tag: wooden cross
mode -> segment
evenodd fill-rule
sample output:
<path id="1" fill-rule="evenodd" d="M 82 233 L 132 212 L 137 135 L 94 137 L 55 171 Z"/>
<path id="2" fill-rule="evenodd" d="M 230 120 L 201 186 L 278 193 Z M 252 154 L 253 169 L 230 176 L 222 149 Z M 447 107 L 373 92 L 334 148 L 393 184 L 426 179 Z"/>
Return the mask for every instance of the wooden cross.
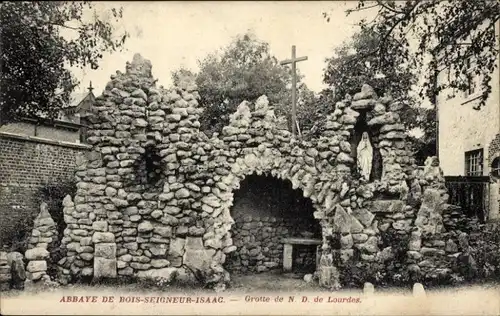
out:
<path id="1" fill-rule="evenodd" d="M 297 82 L 296 73 L 296 63 L 298 62 L 307 60 L 309 58 L 306 56 L 296 58 L 296 47 L 294 44 L 292 47 L 292 58 L 290 59 L 284 60 L 280 62 L 280 65 L 292 64 L 292 135 L 296 134 L 297 123 L 296 110 L 296 86 Z"/>
<path id="2" fill-rule="evenodd" d="M 92 83 L 90 80 L 90 84 L 88 88 L 90 94 L 91 92 L 92 94 L 92 92 L 94 88 L 92 87 Z"/>

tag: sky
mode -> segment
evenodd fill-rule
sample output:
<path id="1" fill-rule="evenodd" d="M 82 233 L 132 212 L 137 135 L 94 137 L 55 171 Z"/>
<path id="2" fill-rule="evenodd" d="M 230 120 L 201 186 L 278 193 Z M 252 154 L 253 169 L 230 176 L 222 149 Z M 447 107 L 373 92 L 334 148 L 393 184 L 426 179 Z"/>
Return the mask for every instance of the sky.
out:
<path id="1" fill-rule="evenodd" d="M 194 71 L 198 70 L 197 61 L 209 54 L 227 45 L 238 35 L 250 31 L 254 33 L 258 39 L 269 43 L 272 54 L 281 60 L 290 58 L 292 44 L 297 46 L 297 56 L 307 56 L 309 60 L 297 63 L 301 73 L 305 76 L 303 80 L 312 91 L 319 92 L 323 87 L 322 78 L 326 58 L 333 56 L 333 50 L 351 37 L 358 29 L 356 23 L 362 18 L 374 13 L 365 11 L 346 17 L 345 9 L 355 7 L 358 1 L 347 1 L 327 2 L 323 1 L 293 2 L 217 2 L 213 1 L 197 2 L 161 2 L 139 1 L 135 2 L 103 2 L 95 3 L 96 8 L 101 12 L 112 7 L 123 6 L 123 17 L 116 26 L 118 32 L 125 30 L 129 32 L 131 37 L 127 39 L 124 51 L 104 55 L 98 70 L 71 69 L 80 83 L 77 92 L 85 91 L 91 80 L 96 95 L 100 95 L 110 78 L 117 70 L 124 71 L 126 62 L 131 61 L 134 54 L 139 53 L 152 62 L 154 77 L 158 79 L 158 85 L 171 86 L 171 72 L 183 67 Z M 330 13 L 331 18 L 329 23 L 323 17 L 323 12 Z"/>

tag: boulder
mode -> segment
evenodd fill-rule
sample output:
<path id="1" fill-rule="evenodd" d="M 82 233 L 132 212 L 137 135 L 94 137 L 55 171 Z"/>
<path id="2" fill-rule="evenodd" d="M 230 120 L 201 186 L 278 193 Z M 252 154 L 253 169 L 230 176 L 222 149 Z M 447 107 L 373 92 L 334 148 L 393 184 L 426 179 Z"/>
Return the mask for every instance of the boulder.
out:
<path id="1" fill-rule="evenodd" d="M 353 214 L 365 227 L 369 227 L 372 223 L 374 218 L 375 218 L 375 215 L 369 211 L 365 209 L 355 209 L 354 211 L 353 209 Z"/>
<path id="2" fill-rule="evenodd" d="M 22 289 L 26 278 L 26 273 L 22 254 L 18 252 L 12 252 L 7 254 L 7 260 L 10 267 L 11 279 L 11 283 L 14 289 Z"/>
<path id="3" fill-rule="evenodd" d="M 306 283 L 311 283 L 313 280 L 313 275 L 311 274 L 307 274 L 303 276 L 305 277 L 303 278 Z"/>
<path id="4" fill-rule="evenodd" d="M 452 239 L 448 239 L 446 243 L 445 250 L 445 251 L 450 253 L 454 253 L 458 252 L 458 246 Z"/>
<path id="5" fill-rule="evenodd" d="M 183 258 L 183 264 L 195 271 L 208 271 L 211 258 L 207 254 L 203 245 L 202 237 L 187 237 L 186 239 L 185 250 Z"/>
<path id="6" fill-rule="evenodd" d="M 440 191 L 436 189 L 427 188 L 424 192 L 421 206 L 417 214 L 417 217 L 415 221 L 415 226 L 419 227 L 424 235 L 431 235 L 442 232 L 444 228 L 442 220 L 442 208 L 444 204 Z"/>
<path id="7" fill-rule="evenodd" d="M 95 232 L 92 237 L 92 240 L 94 244 L 101 243 L 111 243 L 115 242 L 115 237 L 113 233 L 107 232 Z"/>
<path id="8" fill-rule="evenodd" d="M 372 283 L 368 282 L 365 282 L 363 288 L 363 294 L 366 295 L 373 295 L 375 291 L 374 286 Z"/>
<path id="9" fill-rule="evenodd" d="M 44 260 L 33 260 L 35 261 L 30 261 L 27 266 L 27 271 L 31 273 L 38 272 L 43 272 L 47 270 L 47 262 Z"/>
<path id="10" fill-rule="evenodd" d="M 351 108 L 355 110 L 367 110 L 372 109 L 375 105 L 376 101 L 372 99 L 364 99 L 362 100 L 357 100 L 352 102 L 351 104 Z"/>
<path id="11" fill-rule="evenodd" d="M 50 254 L 49 253 L 46 249 L 38 247 L 39 248 L 36 248 L 28 249 L 25 254 L 26 259 L 29 260 L 43 260 L 49 257 Z"/>
<path id="12" fill-rule="evenodd" d="M 95 250 L 94 254 L 96 258 L 114 259 L 116 258 L 116 249 L 117 247 L 115 243 L 100 243 L 95 245 Z"/>
<path id="13" fill-rule="evenodd" d="M 333 221 L 334 221 L 334 230 L 335 232 L 346 233 L 351 231 L 351 225 L 352 221 L 351 217 L 345 210 L 341 205 L 337 205 Z"/>
<path id="14" fill-rule="evenodd" d="M 169 226 L 156 226 L 158 227 L 154 227 L 153 231 L 154 233 L 159 235 L 162 237 L 171 237 L 172 235 L 172 228 Z"/>
<path id="15" fill-rule="evenodd" d="M 184 254 L 184 250 L 186 242 L 187 241 L 183 238 L 175 238 L 171 240 L 168 254 L 170 258 L 171 257 L 182 257 Z"/>
<path id="16" fill-rule="evenodd" d="M 188 198 L 190 195 L 190 194 L 189 190 L 185 188 L 181 188 L 175 192 L 175 197 L 178 199 Z"/>
<path id="17" fill-rule="evenodd" d="M 143 221 L 145 222 L 141 222 L 138 226 L 138 232 L 143 233 L 144 233 L 148 232 L 153 231 L 154 228 L 150 221 Z"/>
<path id="18" fill-rule="evenodd" d="M 369 253 L 377 253 L 379 249 L 378 248 L 378 241 L 377 237 L 373 236 L 369 237 L 365 244 L 364 243 L 363 249 Z"/>
<path id="19" fill-rule="evenodd" d="M 168 260 L 164 259 L 152 259 L 150 263 L 152 267 L 157 268 L 162 268 L 166 267 L 170 265 L 170 262 Z"/>
<path id="20" fill-rule="evenodd" d="M 377 99 L 378 97 L 375 91 L 371 86 L 367 84 L 363 84 L 361 88 L 361 91 L 355 94 L 352 98 L 353 101 L 361 100 L 366 99 Z"/>
<path id="21" fill-rule="evenodd" d="M 105 221 L 94 221 L 92 224 L 92 229 L 96 231 L 102 232 L 106 232 L 108 229 L 108 223 Z"/>
<path id="22" fill-rule="evenodd" d="M 94 276 L 96 279 L 103 278 L 116 278 L 117 276 L 117 260 L 115 259 L 108 259 L 99 257 L 95 257 L 94 260 L 94 266 L 93 273 L 94 271 Z"/>
<path id="23" fill-rule="evenodd" d="M 168 281 L 166 282 L 170 282 L 172 281 L 176 278 L 178 269 L 169 267 L 170 268 L 152 269 L 144 271 L 138 271 L 136 275 L 138 278 L 149 279 L 160 279 Z"/>

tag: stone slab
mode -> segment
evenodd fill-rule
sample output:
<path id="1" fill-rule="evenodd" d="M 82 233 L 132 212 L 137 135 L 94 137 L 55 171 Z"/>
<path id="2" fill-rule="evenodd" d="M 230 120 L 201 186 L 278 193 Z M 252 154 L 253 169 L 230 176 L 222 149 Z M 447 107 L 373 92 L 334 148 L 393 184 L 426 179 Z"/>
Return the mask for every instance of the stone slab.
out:
<path id="1" fill-rule="evenodd" d="M 97 257 L 95 258 L 94 259 L 94 277 L 98 279 L 101 278 L 116 278 L 117 276 L 117 260 L 115 259 L 109 259 Z"/>

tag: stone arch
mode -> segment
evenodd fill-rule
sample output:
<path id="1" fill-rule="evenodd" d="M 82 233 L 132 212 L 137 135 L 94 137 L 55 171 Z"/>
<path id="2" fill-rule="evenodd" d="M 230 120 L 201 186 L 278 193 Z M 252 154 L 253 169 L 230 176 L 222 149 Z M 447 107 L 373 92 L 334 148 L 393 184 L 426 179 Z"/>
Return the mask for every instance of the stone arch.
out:
<path id="1" fill-rule="evenodd" d="M 222 202 L 222 208 L 221 213 L 215 221 L 219 220 L 224 223 L 222 227 L 224 227 L 222 242 L 224 244 L 232 244 L 231 231 L 234 220 L 231 215 L 230 210 L 233 204 L 233 192 L 240 188 L 240 183 L 248 176 L 253 174 L 260 175 L 267 174 L 277 179 L 291 181 L 293 189 L 300 189 L 303 193 L 305 198 L 311 199 L 312 205 L 315 210 L 315 216 L 319 221 L 319 225 L 323 228 L 327 222 L 317 218 L 317 214 L 321 213 L 323 206 L 317 202 L 317 198 L 311 198 L 316 195 L 314 188 L 317 182 L 314 176 L 310 176 L 302 182 L 298 177 L 291 177 L 288 171 L 286 158 L 279 150 L 267 148 L 261 151 L 256 147 L 252 152 L 248 153 L 244 156 L 237 159 L 231 166 L 229 174 L 224 177 L 220 181 L 223 185 L 217 184 L 218 187 L 224 187 L 221 193 L 227 197 L 226 203 Z M 237 249 L 234 246 L 224 251 L 228 253 Z M 221 266 L 225 262 L 225 258 L 220 262 Z"/>
<path id="2" fill-rule="evenodd" d="M 238 157 L 231 166 L 228 174 L 223 177 L 214 185 L 221 190 L 218 196 L 212 193 L 203 198 L 204 202 L 215 207 L 220 206 L 215 210 L 210 210 L 214 218 L 213 227 L 206 227 L 207 231 L 213 230 L 215 234 L 219 236 L 218 240 L 205 242 L 205 246 L 216 245 L 221 245 L 223 249 L 222 253 L 213 257 L 212 265 L 221 267 L 225 261 L 225 255 L 237 249 L 233 245 L 230 231 L 234 221 L 230 213 L 233 201 L 233 191 L 239 188 L 241 181 L 251 174 L 261 175 L 268 174 L 278 179 L 291 181 L 293 189 L 300 189 L 305 197 L 310 199 L 315 210 L 314 218 L 318 220 L 322 230 L 322 250 L 329 252 L 331 248 L 338 240 L 332 237 L 341 232 L 350 235 L 351 227 L 355 226 L 357 230 L 362 229 L 361 224 L 343 210 L 339 203 L 338 192 L 348 189 L 341 179 L 328 175 L 320 175 L 319 170 L 314 173 L 308 172 L 307 165 L 301 165 L 297 168 L 290 167 L 289 156 L 282 153 L 275 148 L 256 147 L 242 157 Z M 335 261 L 326 259 L 322 261 L 324 265 L 335 266 Z M 327 285 L 331 284 L 331 280 L 323 280 L 323 284 Z M 343 248 L 352 248 L 352 244 Z M 296 169 L 293 173 L 290 169 Z M 351 220 L 357 222 L 351 224 Z M 338 248 L 333 251 L 341 250 Z"/>
<path id="3" fill-rule="evenodd" d="M 273 176 L 269 173 L 263 173 L 259 175 L 252 173 L 239 182 L 240 189 L 233 189 L 233 201 L 230 210 L 230 215 L 235 222 L 230 229 L 231 238 L 236 250 L 227 255 L 224 268 L 231 273 L 238 274 L 259 273 L 274 270 L 281 270 L 285 260 L 283 238 L 310 238 L 321 241 L 322 235 L 322 228 L 320 222 L 314 216 L 315 209 L 312 200 L 303 196 L 303 192 L 298 188 L 294 190 L 290 181 Z M 316 269 L 317 250 L 315 246 L 297 245 L 293 247 L 292 264 L 294 272 L 313 273 Z"/>
<path id="4" fill-rule="evenodd" d="M 311 199 L 315 208 L 319 211 L 321 210 L 321 206 L 317 202 L 317 198 L 313 198 L 314 194 L 314 188 L 317 182 L 313 174 L 306 174 L 307 179 L 300 180 L 298 176 L 294 177 L 289 175 L 288 170 L 286 167 L 287 162 L 285 157 L 277 150 L 267 148 L 262 152 L 255 150 L 241 158 L 237 158 L 235 163 L 232 165 L 230 173 L 221 180 L 224 183 L 228 183 L 228 188 L 227 192 L 232 192 L 234 190 L 239 188 L 240 183 L 245 177 L 254 173 L 260 175 L 267 173 L 279 179 L 289 180 L 292 184 L 293 189 L 301 189 L 304 193 L 304 197 Z"/>

